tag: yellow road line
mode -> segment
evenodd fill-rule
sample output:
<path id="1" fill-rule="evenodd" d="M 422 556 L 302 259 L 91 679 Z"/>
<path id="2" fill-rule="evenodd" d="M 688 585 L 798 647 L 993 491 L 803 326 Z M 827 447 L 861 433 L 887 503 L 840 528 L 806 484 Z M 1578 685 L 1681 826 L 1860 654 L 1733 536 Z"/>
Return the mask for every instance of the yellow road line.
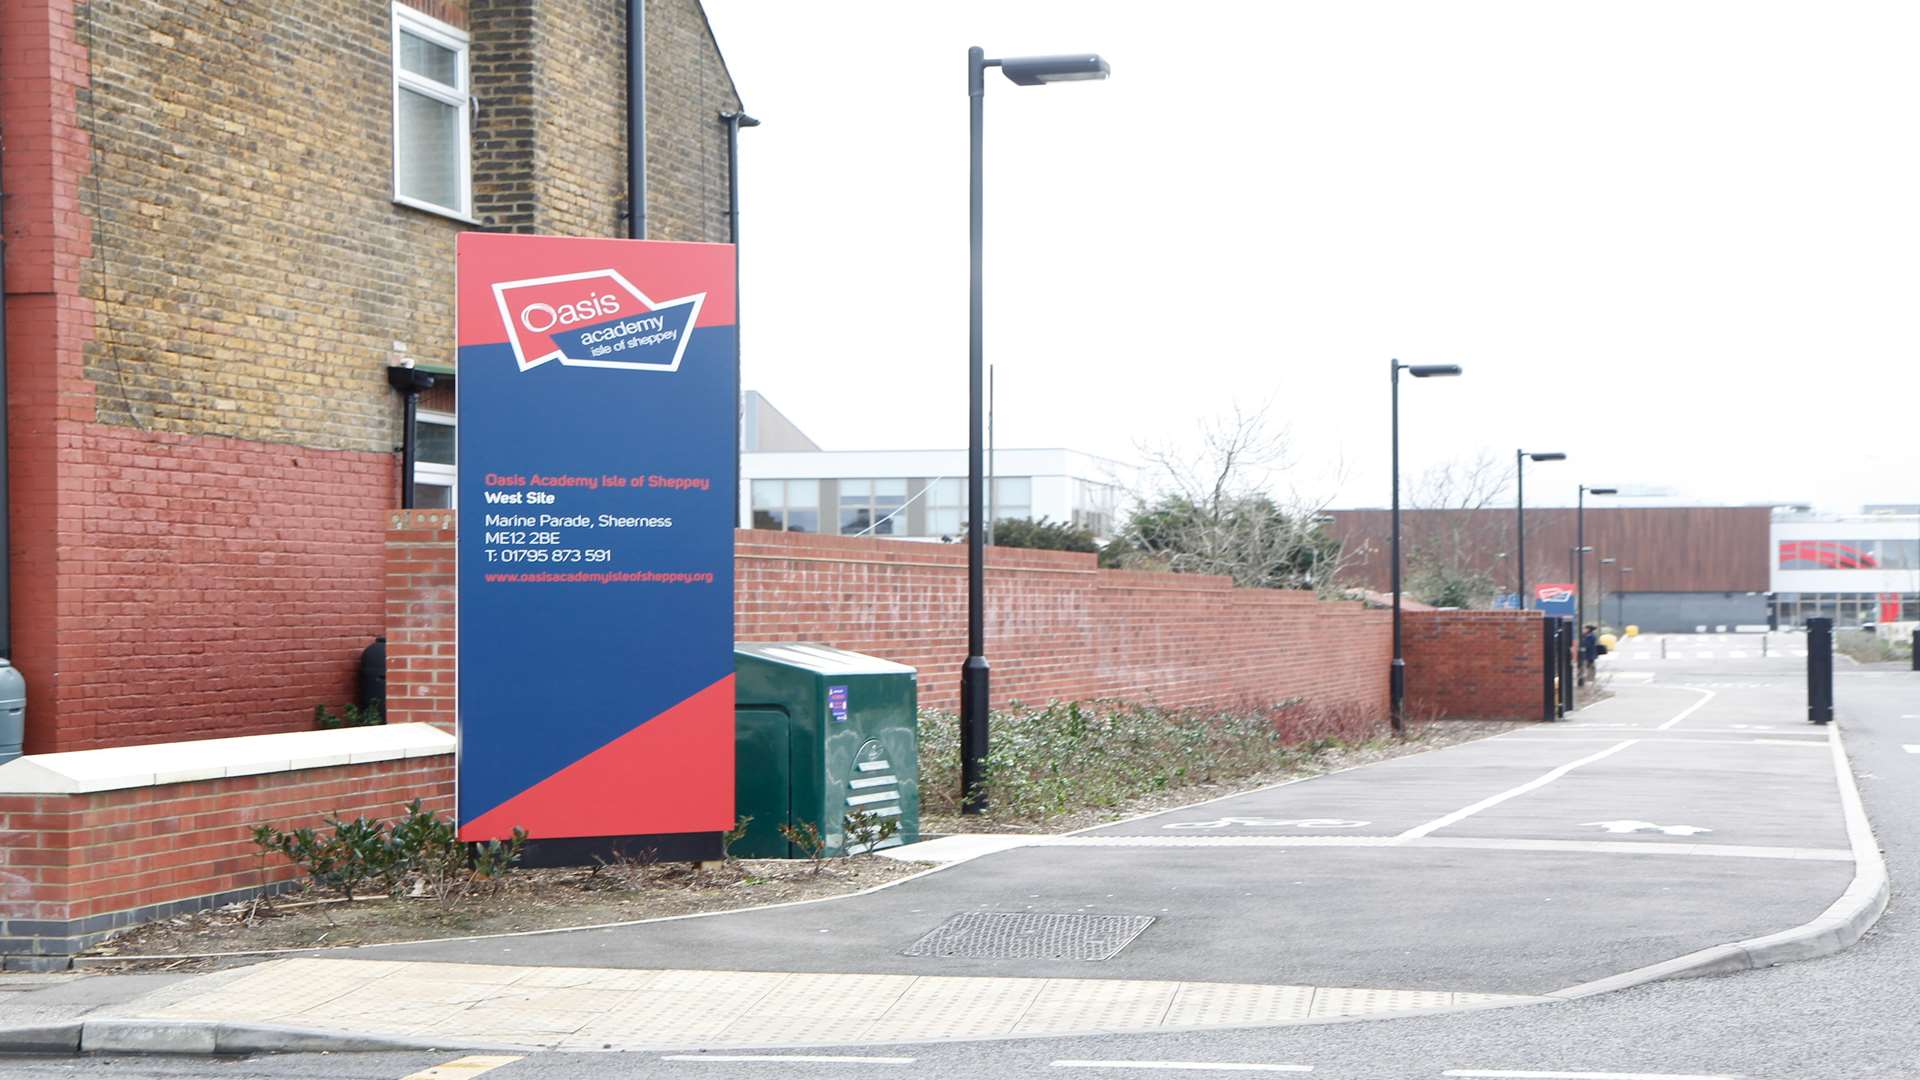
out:
<path id="1" fill-rule="evenodd" d="M 410 1074 L 402 1080 L 460 1080 L 478 1075 L 520 1060 L 525 1055 L 474 1055 L 460 1058 Z"/>

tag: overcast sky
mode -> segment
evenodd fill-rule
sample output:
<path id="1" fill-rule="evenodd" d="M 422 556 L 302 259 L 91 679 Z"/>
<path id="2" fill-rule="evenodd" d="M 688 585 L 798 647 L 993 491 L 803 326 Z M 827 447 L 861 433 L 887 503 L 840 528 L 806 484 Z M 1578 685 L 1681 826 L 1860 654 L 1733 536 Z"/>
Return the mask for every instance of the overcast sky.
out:
<path id="1" fill-rule="evenodd" d="M 1573 460 L 1529 472 L 1529 503 L 1571 499 L 1575 483 L 1666 488 L 1706 501 L 1809 501 L 1834 509 L 1920 500 L 1920 381 L 1914 315 L 1920 294 L 1919 5 L 1908 3 L 1592 3 L 894 2 L 705 0 L 723 52 L 758 128 L 741 134 L 744 385 L 759 390 L 828 450 L 964 446 L 966 417 L 966 47 L 979 43 L 992 56 L 1094 50 L 1113 65 L 1110 81 L 1021 88 L 990 72 L 987 96 L 986 356 L 997 368 L 999 446 L 1064 446 L 1131 460 L 1140 441 L 1179 440 L 1237 403 L 1289 427 L 1303 487 L 1343 472 L 1339 505 L 1385 505 L 1388 493 L 1388 360 L 1463 364 L 1464 379 L 1403 383 L 1403 470 L 1520 447 L 1567 451 Z"/>

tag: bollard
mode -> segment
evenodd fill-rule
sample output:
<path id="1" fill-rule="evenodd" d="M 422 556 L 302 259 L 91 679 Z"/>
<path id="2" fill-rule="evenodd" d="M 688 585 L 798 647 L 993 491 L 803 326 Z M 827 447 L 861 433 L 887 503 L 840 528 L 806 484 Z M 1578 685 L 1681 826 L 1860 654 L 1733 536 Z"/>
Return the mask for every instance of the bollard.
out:
<path id="1" fill-rule="evenodd" d="M 1826 724 L 1833 720 L 1833 652 L 1832 619 L 1827 617 L 1813 617 L 1806 620 L 1807 644 L 1807 694 L 1809 723 Z"/>
<path id="2" fill-rule="evenodd" d="M 1576 667 L 1574 655 L 1577 644 L 1577 632 L 1573 618 L 1561 617 L 1562 642 L 1557 654 L 1561 665 L 1561 689 L 1562 695 L 1561 710 L 1563 715 L 1575 710 L 1575 675 Z"/>
<path id="3" fill-rule="evenodd" d="M 1762 634 L 1762 657 L 1765 658 L 1768 656 L 1769 635 Z"/>
<path id="4" fill-rule="evenodd" d="M 1661 648 L 1661 659 L 1665 660 L 1667 657 L 1667 641 L 1665 637 L 1662 637 L 1660 644 Z"/>
<path id="5" fill-rule="evenodd" d="M 1543 677 L 1542 694 L 1542 720 L 1549 723 L 1558 718 L 1557 662 L 1555 650 L 1558 638 L 1557 620 L 1544 616 L 1540 621 L 1543 635 L 1542 670 Z"/>
<path id="6" fill-rule="evenodd" d="M 1911 669 L 1920 673 L 1920 626 L 1917 626 L 1912 635 L 1911 642 L 1912 655 L 1911 660 Z"/>

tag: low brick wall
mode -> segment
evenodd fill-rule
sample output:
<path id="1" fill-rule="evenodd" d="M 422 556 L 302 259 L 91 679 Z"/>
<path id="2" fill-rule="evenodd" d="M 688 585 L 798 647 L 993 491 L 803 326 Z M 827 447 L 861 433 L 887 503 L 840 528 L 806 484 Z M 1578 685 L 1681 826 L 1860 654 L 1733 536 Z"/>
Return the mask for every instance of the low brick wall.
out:
<path id="1" fill-rule="evenodd" d="M 1403 615 L 1403 654 L 1407 665 L 1408 707 L 1414 716 L 1531 721 L 1540 719 L 1543 712 L 1545 647 L 1540 613 L 1511 611 L 1409 611 Z"/>
<path id="2" fill-rule="evenodd" d="M 452 812 L 453 756 L 446 754 L 74 794 L 0 794 L 0 967 L 11 970 L 65 967 L 69 956 L 94 943 L 114 929 L 249 898 L 298 876 L 298 871 L 278 855 L 262 861 L 250 836 L 253 826 L 266 822 L 282 829 L 316 824 L 326 815 L 391 817 L 415 797 L 439 812 Z"/>

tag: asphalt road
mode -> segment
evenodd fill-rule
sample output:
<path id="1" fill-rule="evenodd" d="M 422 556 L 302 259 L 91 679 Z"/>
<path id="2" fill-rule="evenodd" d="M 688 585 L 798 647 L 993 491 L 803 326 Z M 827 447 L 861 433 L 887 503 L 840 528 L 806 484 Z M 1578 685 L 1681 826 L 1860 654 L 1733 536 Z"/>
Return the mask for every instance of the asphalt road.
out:
<path id="1" fill-rule="evenodd" d="M 841 1055 L 865 1060 L 800 1060 L 776 1050 L 769 1061 L 679 1060 L 652 1054 L 527 1056 L 484 1075 L 501 1080 L 589 1077 L 848 1077 L 929 1076 L 1002 1080 L 1009 1076 L 1166 1077 L 1260 1074 L 1383 1080 L 1404 1077 L 1755 1077 L 1773 1080 L 1920 1076 L 1920 924 L 1910 900 L 1920 867 L 1920 764 L 1920 722 L 1920 673 L 1842 666 L 1836 694 L 1843 736 L 1893 880 L 1893 902 L 1879 924 L 1855 947 L 1835 956 L 1756 972 L 1654 984 L 1568 1003 L 1386 1021 L 1169 1034 L 1014 1040 L 806 1050 L 808 1059 Z M 293 1056 L 225 1062 L 149 1058 L 0 1060 L 0 1077 L 279 1077 L 400 1078 L 449 1062 L 455 1054 Z M 1787 658 L 1753 661 L 1695 662 L 1662 666 L 1653 685 L 1723 685 L 1718 706 L 1701 710 L 1696 726 L 1761 725 L 1787 731 L 1804 713 L 1799 665 Z M 437 1075 L 475 1075 L 472 1068 L 452 1068 Z M 1604 723 L 1604 703 L 1589 716 Z"/>

